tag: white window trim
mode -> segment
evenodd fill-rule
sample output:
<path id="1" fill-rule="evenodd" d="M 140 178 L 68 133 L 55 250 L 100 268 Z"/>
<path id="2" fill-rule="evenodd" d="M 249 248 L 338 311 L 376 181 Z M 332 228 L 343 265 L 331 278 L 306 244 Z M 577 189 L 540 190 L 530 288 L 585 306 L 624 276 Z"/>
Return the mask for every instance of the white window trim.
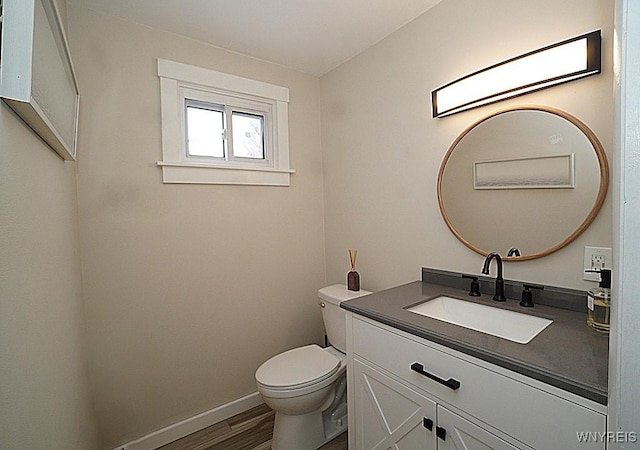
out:
<path id="1" fill-rule="evenodd" d="M 289 92 L 287 88 L 211 70 L 158 58 L 157 62 L 160 81 L 162 128 L 162 142 L 163 160 L 156 163 L 162 168 L 164 183 L 265 185 L 290 186 L 290 175 L 296 171 L 289 168 L 288 113 Z M 213 162 L 187 160 L 185 148 L 186 144 L 184 130 L 184 100 L 185 92 L 201 91 L 206 95 L 222 94 L 229 96 L 237 96 L 241 99 L 259 101 L 272 105 L 271 118 L 273 126 L 270 132 L 270 147 L 267 165 L 264 160 L 239 164 L 234 161 Z"/>

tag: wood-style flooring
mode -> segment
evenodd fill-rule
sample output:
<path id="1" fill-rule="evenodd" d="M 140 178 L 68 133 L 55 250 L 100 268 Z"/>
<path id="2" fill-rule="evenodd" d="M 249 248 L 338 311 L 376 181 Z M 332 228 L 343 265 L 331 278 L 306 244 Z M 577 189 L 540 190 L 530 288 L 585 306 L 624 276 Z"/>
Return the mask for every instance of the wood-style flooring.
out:
<path id="1" fill-rule="evenodd" d="M 270 450 L 275 414 L 267 405 L 263 404 L 217 424 L 211 426 L 161 447 L 156 450 Z M 345 432 L 324 446 L 319 450 L 348 450 L 347 432 Z"/>

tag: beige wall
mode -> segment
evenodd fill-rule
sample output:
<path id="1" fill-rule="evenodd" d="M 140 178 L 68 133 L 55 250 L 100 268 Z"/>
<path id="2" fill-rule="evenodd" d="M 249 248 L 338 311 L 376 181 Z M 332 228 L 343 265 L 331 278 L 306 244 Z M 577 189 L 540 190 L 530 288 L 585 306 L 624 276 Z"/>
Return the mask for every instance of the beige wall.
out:
<path id="1" fill-rule="evenodd" d="M 0 446 L 4 450 L 49 449 L 87 450 L 100 448 L 87 371 L 85 344 L 85 321 L 82 297 L 79 250 L 75 163 L 63 161 L 38 138 L 4 103 L 0 101 L 0 256 L 0 400 Z M 62 18 L 66 20 L 65 1 L 59 0 Z"/>
<path id="2" fill-rule="evenodd" d="M 39 140 L 4 103 L 0 102 L 0 397 L 0 446 L 3 450 L 48 449 L 90 450 L 99 448 L 86 367 L 84 310 L 82 300 L 77 219 L 75 163 L 65 162 Z"/>
<path id="3" fill-rule="evenodd" d="M 281 351 L 312 342 L 322 343 L 323 330 L 316 291 L 325 284 L 319 90 L 319 79 L 186 39 L 69 5 L 70 41 L 82 93 L 78 171 L 79 209 L 84 290 L 87 313 L 91 372 L 98 416 L 109 445 L 119 444 L 257 391 L 253 375 L 260 363 Z M 289 121 L 291 165 L 296 171 L 289 187 L 264 187 L 161 184 L 161 170 L 155 164 L 161 157 L 160 98 L 156 66 L 156 57 L 196 65 L 290 88 Z"/>
<path id="4" fill-rule="evenodd" d="M 481 117 L 505 106 L 530 103 L 560 108 L 576 116 L 590 127 L 602 142 L 611 161 L 612 157 L 612 34 L 614 2 L 609 0 L 539 0 L 531 2 L 507 0 L 446 0 L 381 42 L 321 78 L 323 163 L 325 187 L 325 231 L 328 283 L 342 281 L 347 268 L 346 248 L 358 248 L 358 263 L 364 289 L 378 290 L 419 278 L 421 266 L 480 274 L 483 258 L 465 247 L 447 229 L 438 209 L 436 191 L 438 169 L 448 147 L 461 131 Z M 443 119 L 431 119 L 430 92 L 456 78 L 519 54 L 600 28 L 603 35 L 603 74 Z M 588 230 L 571 245 L 541 260 L 505 264 L 506 278 L 578 288 L 594 285 L 582 280 L 583 249 L 585 245 L 610 247 L 612 242 L 611 199 L 609 194 L 602 211 Z M 518 214 L 518 210 L 505 210 L 501 214 Z M 528 232 L 536 233 L 534 222 Z"/>

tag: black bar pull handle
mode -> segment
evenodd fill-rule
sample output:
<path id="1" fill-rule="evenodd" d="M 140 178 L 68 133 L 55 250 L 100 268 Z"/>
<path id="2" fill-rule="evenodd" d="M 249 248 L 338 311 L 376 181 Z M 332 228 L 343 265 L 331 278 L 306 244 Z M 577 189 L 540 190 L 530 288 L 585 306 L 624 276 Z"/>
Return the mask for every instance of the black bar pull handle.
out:
<path id="1" fill-rule="evenodd" d="M 434 430 L 433 429 L 433 420 L 429 418 L 425 417 L 423 417 L 423 426 L 430 431 Z"/>
<path id="2" fill-rule="evenodd" d="M 424 366 L 419 362 L 415 362 L 410 366 L 411 370 L 416 372 L 445 386 L 453 390 L 456 390 L 460 388 L 460 382 L 452 378 L 445 380 L 439 377 L 424 370 Z"/>
<path id="3" fill-rule="evenodd" d="M 441 427 L 436 427 L 436 436 L 441 439 L 441 440 L 446 441 L 446 429 L 445 429 Z"/>

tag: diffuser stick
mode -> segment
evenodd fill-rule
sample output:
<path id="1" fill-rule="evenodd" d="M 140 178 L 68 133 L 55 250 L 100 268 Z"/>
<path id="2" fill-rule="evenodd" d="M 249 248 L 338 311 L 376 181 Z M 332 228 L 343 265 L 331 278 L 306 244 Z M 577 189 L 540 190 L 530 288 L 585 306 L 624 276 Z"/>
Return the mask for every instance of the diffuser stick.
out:
<path id="1" fill-rule="evenodd" d="M 349 257 L 352 271 L 353 270 L 355 270 L 357 258 L 357 250 L 349 250 Z"/>

